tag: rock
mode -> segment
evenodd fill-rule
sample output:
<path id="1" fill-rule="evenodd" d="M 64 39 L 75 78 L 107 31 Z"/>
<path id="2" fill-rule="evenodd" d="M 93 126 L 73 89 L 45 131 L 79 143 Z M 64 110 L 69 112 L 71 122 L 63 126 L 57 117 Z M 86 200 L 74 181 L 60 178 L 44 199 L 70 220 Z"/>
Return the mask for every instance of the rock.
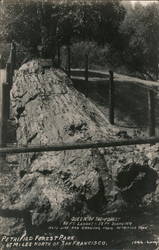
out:
<path id="1" fill-rule="evenodd" d="M 94 141 L 101 139 L 110 139 L 114 136 L 110 128 L 108 128 L 108 122 L 90 101 L 76 90 L 68 77 L 61 70 L 45 68 L 45 72 L 43 72 L 43 64 L 39 61 L 34 60 L 22 66 L 17 74 L 12 91 L 12 102 L 13 114 L 18 121 L 17 136 L 18 145 L 45 144 L 68 142 L 83 142 Z M 10 199 L 12 209 L 26 210 L 31 211 L 31 216 L 32 224 L 37 225 L 49 222 L 61 221 L 73 214 L 79 214 L 87 208 L 89 210 L 98 210 L 100 206 L 105 199 L 108 191 L 108 187 L 111 180 L 108 178 L 107 182 L 103 184 L 103 173 L 108 176 L 107 166 L 104 158 L 98 149 L 89 149 L 87 150 L 78 150 L 21 154 L 19 159 L 20 163 L 19 172 L 20 179 L 13 190 Z"/>
<path id="2" fill-rule="evenodd" d="M 23 219 L 18 219 L 11 217 L 13 218 L 0 217 L 0 235 L 6 235 L 11 236 L 11 235 L 13 236 L 21 234 L 22 235 L 25 231 L 25 226 L 23 222 Z"/>
<path id="3" fill-rule="evenodd" d="M 151 145 L 142 145 L 119 147 L 113 148 L 108 148 L 103 152 L 107 166 L 110 172 L 109 173 L 112 177 L 113 186 L 114 186 L 117 193 L 116 196 L 116 200 L 120 200 L 120 203 L 124 205 L 125 201 L 127 207 L 133 205 L 135 206 L 144 203 L 146 206 L 158 201 L 159 193 L 159 185 L 158 170 L 157 163 L 159 158 L 158 153 L 159 147 L 157 143 L 155 146 Z M 114 207 L 114 203 L 110 201 L 112 201 L 114 197 L 110 197 L 109 205 Z M 149 197 L 152 196 L 152 198 L 150 201 L 145 197 Z"/>
<path id="4" fill-rule="evenodd" d="M 42 225 L 46 223 L 56 222 L 60 222 L 69 217 L 97 212 L 108 212 L 120 209 L 130 203 L 135 203 L 148 193 L 155 191 L 155 186 L 157 175 L 155 171 L 146 163 L 150 160 L 145 154 L 145 150 L 140 150 L 134 146 L 126 147 L 103 149 L 98 149 L 76 150 L 53 152 L 31 153 L 21 154 L 19 158 L 18 179 L 14 187 L 8 200 L 4 205 L 4 209 L 9 209 L 15 211 L 28 211 L 30 215 L 30 223 L 33 225 Z M 23 65 L 17 73 L 11 94 L 12 98 L 12 110 L 17 122 L 17 141 L 19 145 L 49 145 L 54 143 L 81 142 L 89 142 L 101 140 L 109 140 L 117 138 L 118 129 L 112 128 L 103 115 L 86 97 L 75 89 L 71 81 L 63 71 L 52 68 L 44 67 L 40 60 L 34 60 Z M 126 176 L 130 176 L 129 182 L 123 181 Z M 138 187 L 142 190 L 138 196 Z M 148 181 L 148 187 L 145 186 Z M 132 198 L 128 197 L 132 194 Z M 131 164 L 135 161 L 134 165 Z"/>
<path id="5" fill-rule="evenodd" d="M 117 186 L 120 188 L 123 199 L 127 201 L 128 202 L 141 202 L 142 197 L 147 194 L 150 193 L 154 192 L 156 189 L 156 183 L 158 176 L 155 170 L 145 165 L 143 165 L 132 163 L 127 165 L 120 169 L 118 174 L 116 178 Z"/>
<path id="6" fill-rule="evenodd" d="M 122 131 L 119 131 L 116 135 L 121 138 L 127 139 L 131 139 L 131 136 L 128 135 L 127 131 L 126 131 L 120 130 Z"/>

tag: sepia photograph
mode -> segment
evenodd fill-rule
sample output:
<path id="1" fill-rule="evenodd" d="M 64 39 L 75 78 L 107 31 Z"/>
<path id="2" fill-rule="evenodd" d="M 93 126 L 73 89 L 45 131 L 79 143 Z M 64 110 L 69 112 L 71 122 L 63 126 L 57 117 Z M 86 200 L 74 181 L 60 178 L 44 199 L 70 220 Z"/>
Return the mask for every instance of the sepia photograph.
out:
<path id="1" fill-rule="evenodd" d="M 0 0 L 0 250 L 128 250 L 159 250 L 159 63 L 159 0 L 32 0 Z"/>

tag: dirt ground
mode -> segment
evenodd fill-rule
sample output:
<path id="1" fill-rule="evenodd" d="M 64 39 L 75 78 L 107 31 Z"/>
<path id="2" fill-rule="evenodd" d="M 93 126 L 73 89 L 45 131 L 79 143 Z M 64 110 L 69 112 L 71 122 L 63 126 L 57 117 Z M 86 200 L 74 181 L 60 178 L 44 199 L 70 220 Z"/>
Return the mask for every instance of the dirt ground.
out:
<path id="1" fill-rule="evenodd" d="M 147 89 L 140 86 L 136 84 L 130 84 L 125 77 L 122 81 L 115 81 L 115 126 L 122 130 L 126 131 L 131 137 L 136 136 L 148 136 L 148 106 Z M 92 77 L 88 79 L 90 80 L 86 83 L 83 77 L 74 76 L 72 79 L 76 88 L 81 92 L 85 94 L 91 101 L 95 103 L 97 107 L 101 110 L 107 119 L 109 115 L 109 76 L 105 78 Z M 156 135 L 159 134 L 158 128 L 159 123 L 158 114 L 158 96 L 156 93 L 155 97 L 155 101 L 156 105 L 155 109 L 156 121 Z"/>

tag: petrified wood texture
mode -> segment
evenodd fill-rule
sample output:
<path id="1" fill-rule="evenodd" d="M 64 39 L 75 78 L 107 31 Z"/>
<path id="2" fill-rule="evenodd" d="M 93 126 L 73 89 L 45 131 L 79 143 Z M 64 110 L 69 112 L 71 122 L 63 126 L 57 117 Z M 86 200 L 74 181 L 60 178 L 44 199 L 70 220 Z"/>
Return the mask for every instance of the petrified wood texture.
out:
<path id="1" fill-rule="evenodd" d="M 13 112 L 17 119 L 18 124 L 17 133 L 17 140 L 18 144 L 26 145 L 33 144 L 48 144 L 62 142 L 92 141 L 112 138 L 113 134 L 102 114 L 96 108 L 87 98 L 76 90 L 67 76 L 62 71 L 54 69 L 46 69 L 40 65 L 40 61 L 32 61 L 22 66 L 17 74 L 12 93 L 12 102 Z M 32 215 L 33 223 L 41 223 L 44 221 L 53 221 L 64 217 L 70 213 L 77 212 L 90 208 L 97 209 L 104 200 L 109 188 L 108 172 L 105 160 L 98 150 L 75 150 L 58 152 L 22 154 L 20 161 L 20 172 L 21 180 L 18 187 L 21 192 L 16 204 L 25 208 L 36 210 Z"/>
<path id="2" fill-rule="evenodd" d="M 157 173 L 147 165 L 142 167 L 145 164 L 143 159 L 142 164 L 130 164 L 129 159 L 125 159 L 125 161 L 118 161 L 122 152 L 122 156 L 126 157 L 123 149 L 119 150 L 113 159 L 114 149 L 105 150 L 93 149 L 86 150 L 74 150 L 68 151 L 21 154 L 19 161 L 19 180 L 14 189 L 10 198 L 12 209 L 23 211 L 30 211 L 32 224 L 37 225 L 44 223 L 59 221 L 74 215 L 87 214 L 91 211 L 102 211 L 102 209 L 111 209 L 119 205 L 138 201 L 146 194 L 155 190 L 156 185 Z M 108 140 L 113 138 L 118 131 L 110 127 L 103 115 L 88 99 L 74 88 L 72 83 L 65 73 L 59 70 L 52 68 L 41 60 L 34 60 L 23 65 L 17 73 L 11 94 L 12 96 L 12 111 L 17 120 L 17 141 L 19 145 L 60 143 L 65 142 L 83 142 L 94 141 L 103 139 Z M 151 185 L 144 191 L 145 181 L 151 181 Z M 127 182 L 124 179 L 131 175 Z M 129 199 L 129 191 L 133 198 Z M 138 194 L 138 188 L 143 190 Z M 135 147 L 130 147 L 131 152 Z"/>

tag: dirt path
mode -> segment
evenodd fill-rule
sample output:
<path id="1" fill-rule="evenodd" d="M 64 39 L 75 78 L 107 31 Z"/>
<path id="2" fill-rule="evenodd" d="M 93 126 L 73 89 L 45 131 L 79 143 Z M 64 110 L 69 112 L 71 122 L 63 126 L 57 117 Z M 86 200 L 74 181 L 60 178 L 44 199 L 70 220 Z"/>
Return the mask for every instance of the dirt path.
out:
<path id="1" fill-rule="evenodd" d="M 126 130 L 131 136 L 141 135 L 148 136 L 148 128 L 147 130 L 148 123 L 148 119 L 147 90 L 146 86 L 153 87 L 158 91 L 159 85 L 157 82 L 146 81 L 136 78 L 129 77 L 120 75 L 115 73 L 114 77 L 115 83 L 115 125 L 122 130 Z M 78 77 L 79 76 L 73 76 L 72 79 L 76 88 L 87 96 L 90 100 L 96 104 L 98 108 L 102 111 L 106 118 L 108 118 L 109 106 L 109 98 L 108 94 L 109 90 L 109 76 L 107 73 L 104 78 L 100 78 L 98 74 L 96 78 L 93 71 L 93 75 L 89 78 L 89 82 L 86 84 L 82 74 Z M 155 107 L 156 121 L 156 135 L 158 135 L 159 133 L 158 129 L 159 125 L 159 117 L 158 113 L 159 99 L 159 95 L 156 90 L 155 98 L 156 108 Z M 146 87 L 144 89 L 142 85 Z M 77 73 L 72 74 L 78 74 Z"/>

